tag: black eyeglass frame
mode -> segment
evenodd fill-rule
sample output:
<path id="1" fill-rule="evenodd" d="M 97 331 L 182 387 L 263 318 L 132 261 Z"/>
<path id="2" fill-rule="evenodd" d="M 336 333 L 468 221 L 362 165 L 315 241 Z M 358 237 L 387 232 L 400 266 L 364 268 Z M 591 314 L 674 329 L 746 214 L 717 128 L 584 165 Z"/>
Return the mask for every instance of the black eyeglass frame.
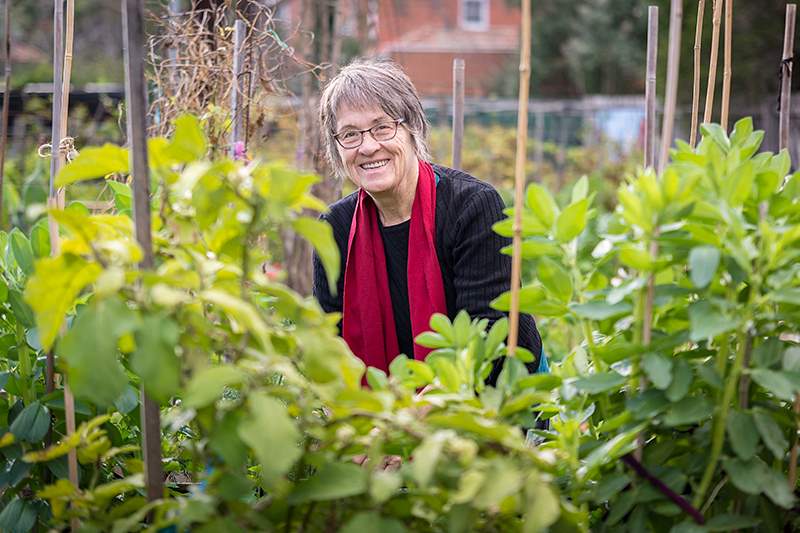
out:
<path id="1" fill-rule="evenodd" d="M 394 139 L 396 136 L 399 125 L 405 122 L 405 119 L 401 118 L 381 122 L 369 128 L 361 130 L 347 130 L 348 133 L 360 133 L 360 139 L 358 143 L 352 146 L 345 146 L 342 142 L 339 137 L 343 132 L 334 133 L 333 137 L 342 148 L 347 149 L 354 149 L 360 147 L 363 143 L 365 134 L 369 133 L 376 142 L 385 142 Z M 372 130 L 381 126 L 383 126 L 390 123 L 394 124 L 395 128 L 392 136 L 382 140 L 378 140 Z"/>

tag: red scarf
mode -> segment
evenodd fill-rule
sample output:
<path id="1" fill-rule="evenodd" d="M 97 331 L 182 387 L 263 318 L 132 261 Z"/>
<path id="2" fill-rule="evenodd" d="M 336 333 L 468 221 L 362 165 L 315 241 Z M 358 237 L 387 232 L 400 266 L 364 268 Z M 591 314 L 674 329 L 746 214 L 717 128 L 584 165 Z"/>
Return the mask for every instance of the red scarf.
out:
<path id="1" fill-rule="evenodd" d="M 387 371 L 391 361 L 399 352 L 389 288 L 383 240 L 378 226 L 377 209 L 371 197 L 362 188 L 359 193 L 349 235 L 343 294 L 343 337 L 352 351 L 368 365 Z M 431 164 L 419 161 L 419 176 L 410 219 L 407 279 L 410 315 L 413 338 L 428 330 L 430 318 L 435 312 L 447 314 L 443 282 L 435 246 L 436 181 Z M 414 359 L 423 359 L 431 350 L 414 344 Z"/>

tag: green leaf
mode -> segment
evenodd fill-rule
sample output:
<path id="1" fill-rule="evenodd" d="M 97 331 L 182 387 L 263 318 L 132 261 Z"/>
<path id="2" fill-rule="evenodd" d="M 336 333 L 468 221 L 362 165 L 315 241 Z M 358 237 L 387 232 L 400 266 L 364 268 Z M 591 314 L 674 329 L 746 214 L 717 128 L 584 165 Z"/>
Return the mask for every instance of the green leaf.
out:
<path id="1" fill-rule="evenodd" d="M 704 397 L 686 397 L 678 402 L 671 404 L 664 417 L 664 423 L 668 426 L 678 426 L 692 424 L 702 421 L 710 417 L 713 412 L 713 405 Z"/>
<path id="2" fill-rule="evenodd" d="M 175 353 L 175 347 L 180 336 L 180 326 L 171 318 L 164 314 L 152 314 L 143 318 L 142 323 L 135 334 L 136 348 L 130 359 L 132 370 L 139 375 L 147 393 L 157 400 L 163 402 L 176 393 L 180 386 L 180 364 Z"/>
<path id="3" fill-rule="evenodd" d="M 601 479 L 592 489 L 592 501 L 599 504 L 606 502 L 619 493 L 631 483 L 632 479 L 630 475 L 623 473 L 618 473 L 609 475 Z"/>
<path id="4" fill-rule="evenodd" d="M 412 452 L 413 460 L 411 463 L 411 474 L 413 478 L 420 487 L 426 488 L 434 474 L 445 443 L 452 432 L 438 431 L 426 437 L 418 447 Z"/>
<path id="5" fill-rule="evenodd" d="M 726 458 L 722 460 L 723 467 L 730 477 L 734 486 L 745 493 L 754 495 L 762 492 L 765 480 L 767 476 L 768 467 L 757 456 L 748 461 L 736 458 Z"/>
<path id="6" fill-rule="evenodd" d="M 589 190 L 589 183 L 587 175 L 583 175 L 577 181 L 574 185 L 572 190 L 571 197 L 571 202 L 576 202 L 583 199 L 587 197 Z"/>
<path id="7" fill-rule="evenodd" d="M 367 470 L 353 463 L 326 463 L 318 472 L 308 479 L 299 483 L 290 495 L 287 500 L 290 505 L 295 505 L 313 501 L 320 501 L 337 500 L 361 494 L 367 490 Z"/>
<path id="8" fill-rule="evenodd" d="M 674 365 L 672 381 L 665 392 L 666 397 L 672 402 L 676 402 L 684 398 L 690 388 L 693 376 L 691 367 L 684 359 L 677 359 Z"/>
<path id="9" fill-rule="evenodd" d="M 794 492 L 789 487 L 788 479 L 780 472 L 768 468 L 765 473 L 765 477 L 763 485 L 763 492 L 777 505 L 786 509 L 792 508 L 795 500 Z"/>
<path id="10" fill-rule="evenodd" d="M 752 416 L 748 413 L 737 410 L 731 410 L 728 416 L 726 427 L 729 442 L 732 448 L 738 457 L 744 460 L 748 460 L 754 456 L 756 451 L 759 440 L 759 433 Z"/>
<path id="11" fill-rule="evenodd" d="M 549 391 L 554 389 L 562 384 L 562 378 L 552 374 L 536 374 L 525 377 L 516 382 L 515 386 L 518 390 L 531 389 L 542 391 Z"/>
<path id="12" fill-rule="evenodd" d="M 632 308 L 631 304 L 624 302 L 619 302 L 615 304 L 610 304 L 603 300 L 597 300 L 579 304 L 571 304 L 569 307 L 576 315 L 583 318 L 587 318 L 591 320 L 603 320 L 631 312 Z"/>
<path id="13" fill-rule="evenodd" d="M 116 210 L 121 213 L 126 211 L 130 212 L 132 208 L 132 198 L 133 194 L 130 185 L 112 180 L 106 182 L 112 191 L 114 196 L 114 202 Z"/>
<path id="14" fill-rule="evenodd" d="M 526 503 L 526 520 L 523 531 L 526 533 L 532 533 L 540 531 L 548 531 L 548 528 L 556 522 L 561 513 L 561 503 L 559 497 L 551 485 L 545 482 L 536 475 L 530 475 L 525 485 Z"/>
<path id="15" fill-rule="evenodd" d="M 111 406 L 124 391 L 129 379 L 117 358 L 117 343 L 120 336 L 134 330 L 139 316 L 128 308 L 126 304 L 117 298 L 110 298 L 105 300 L 94 300 L 77 315 L 70 329 L 60 341 L 58 347 L 58 352 L 68 363 L 69 383 L 77 397 L 84 398 L 102 407 Z"/>
<path id="16" fill-rule="evenodd" d="M 256 393 L 248 399 L 249 415 L 239 426 L 239 435 L 246 444 L 252 448 L 258 460 L 261 464 L 261 476 L 267 484 L 271 485 L 288 472 L 294 463 L 303 453 L 299 443 L 301 435 L 293 420 L 288 414 L 286 406 L 279 400 L 261 393 Z"/>
<path id="17" fill-rule="evenodd" d="M 26 302 L 21 292 L 15 289 L 9 288 L 7 296 L 12 311 L 17 321 L 26 328 L 32 328 L 36 327 L 36 323 L 33 311 Z"/>
<path id="18" fill-rule="evenodd" d="M 0 531 L 7 533 L 25 533 L 33 528 L 36 523 L 37 512 L 36 507 L 33 501 L 28 501 L 15 497 L 0 513 Z"/>
<path id="19" fill-rule="evenodd" d="M 789 401 L 793 400 L 797 388 L 795 384 L 782 372 L 759 368 L 750 370 L 750 374 L 754 381 L 764 388 L 772 393 L 777 397 L 783 400 Z"/>
<path id="20" fill-rule="evenodd" d="M 198 409 L 206 406 L 219 399 L 222 395 L 225 388 L 242 382 L 247 378 L 239 368 L 228 365 L 223 365 L 204 368 L 195 374 L 187 385 L 183 403 L 184 407 Z"/>
<path id="21" fill-rule="evenodd" d="M 445 357 L 435 357 L 430 356 L 425 360 L 434 371 L 442 386 L 447 390 L 451 392 L 457 392 L 460 390 L 462 381 L 454 363 Z"/>
<path id="22" fill-rule="evenodd" d="M 708 123 L 701 124 L 702 137 L 710 137 L 726 154 L 730 147 L 730 143 L 725 132 L 719 124 Z"/>
<path id="23" fill-rule="evenodd" d="M 340 256 L 338 247 L 334 238 L 332 228 L 327 221 L 319 220 L 308 217 L 301 217 L 292 221 L 292 225 L 295 231 L 312 244 L 316 251 L 324 267 L 326 274 L 328 286 L 332 294 L 336 293 L 340 267 Z"/>
<path id="24" fill-rule="evenodd" d="M 175 120 L 175 131 L 164 153 L 169 156 L 182 163 L 189 163 L 195 161 L 204 157 L 207 150 L 207 142 L 199 119 L 191 115 L 182 115 Z"/>
<path id="25" fill-rule="evenodd" d="M 504 317 L 495 321 L 486 337 L 485 346 L 485 353 L 489 356 L 493 355 L 496 351 L 506 340 L 509 329 L 508 319 Z"/>
<path id="26" fill-rule="evenodd" d="M 356 514 L 341 528 L 340 533 L 405 533 L 406 529 L 401 522 L 395 519 L 383 517 L 375 511 L 364 511 Z"/>
<path id="27" fill-rule="evenodd" d="M 41 259 L 37 264 L 35 273 L 28 282 L 25 293 L 25 298 L 32 308 L 35 314 L 42 346 L 46 352 L 51 348 L 65 319 L 66 314 L 72 307 L 83 289 L 97 279 L 102 272 L 102 268 L 98 264 L 89 262 L 78 256 L 70 254 L 62 254 L 55 257 Z"/>
<path id="28" fill-rule="evenodd" d="M 588 199 L 585 198 L 566 207 L 557 218 L 555 236 L 558 241 L 562 243 L 568 242 L 580 235 L 586 226 L 587 222 Z"/>
<path id="29" fill-rule="evenodd" d="M 603 372 L 592 374 L 588 376 L 579 378 L 574 382 L 574 386 L 581 391 L 590 394 L 595 394 L 617 389 L 626 382 L 626 378 L 616 372 L 611 371 L 609 372 Z"/>
<path id="30" fill-rule="evenodd" d="M 522 247 L 521 251 L 523 259 L 536 259 L 543 256 L 559 257 L 562 253 L 558 243 L 546 237 L 538 236 L 526 238 L 522 243 Z M 509 245 L 501 249 L 502 254 L 513 255 L 513 245 Z"/>
<path id="31" fill-rule="evenodd" d="M 552 227 L 560 210 L 549 191 L 543 187 L 535 183 L 531 183 L 527 189 L 526 195 L 527 205 L 546 228 Z"/>
<path id="32" fill-rule="evenodd" d="M 672 380 L 672 360 L 654 353 L 646 353 L 642 359 L 642 365 L 645 372 L 650 380 L 656 388 L 663 390 L 669 386 Z"/>
<path id="33" fill-rule="evenodd" d="M 783 350 L 783 343 L 778 337 L 770 337 L 753 349 L 753 364 L 758 367 L 764 368 L 768 368 L 781 361 Z"/>
<path id="34" fill-rule="evenodd" d="M 33 443 L 37 443 L 41 441 L 47 433 L 50 426 L 50 414 L 48 409 L 39 402 L 34 402 L 24 408 L 14 420 L 10 427 L 10 431 L 18 441 L 25 441 Z"/>
<path id="35" fill-rule="evenodd" d="M 716 515 L 707 521 L 705 525 L 708 531 L 713 531 L 727 532 L 735 530 L 743 530 L 753 528 L 761 523 L 761 518 L 730 514 Z"/>
<path id="36" fill-rule="evenodd" d="M 796 346 L 791 346 L 784 351 L 782 365 L 784 371 L 791 372 L 800 372 L 800 347 Z"/>
<path id="37" fill-rule="evenodd" d="M 750 136 L 754 130 L 752 117 L 745 117 L 736 122 L 730 137 L 731 144 L 735 146 L 741 146 Z"/>
<path id="38" fill-rule="evenodd" d="M 101 147 L 91 147 L 83 148 L 75 160 L 65 166 L 58 174 L 55 181 L 58 188 L 75 182 L 105 177 L 110 174 L 126 174 L 129 170 L 129 154 L 127 149 L 111 144 L 106 144 Z"/>
<path id="39" fill-rule="evenodd" d="M 692 249 L 689 255 L 689 264 L 691 280 L 695 287 L 700 288 L 706 287 L 713 278 L 719 264 L 720 258 L 720 253 L 717 248 L 710 246 L 697 246 Z"/>
<path id="40" fill-rule="evenodd" d="M 697 342 L 700 341 L 713 338 L 720 334 L 734 329 L 737 325 L 736 321 L 722 314 L 707 301 L 698 301 L 691 304 L 688 311 L 690 322 L 690 340 Z"/>
<path id="41" fill-rule="evenodd" d="M 619 246 L 619 258 L 620 262 L 629 267 L 641 271 L 646 272 L 652 270 L 654 266 L 653 257 L 646 251 L 630 243 L 626 243 Z"/>
<path id="42" fill-rule="evenodd" d="M 36 222 L 31 230 L 30 243 L 34 256 L 38 259 L 46 257 L 50 255 L 50 241 L 48 221 L 45 217 Z"/>
<path id="43" fill-rule="evenodd" d="M 126 414 L 132 411 L 139 406 L 139 396 L 137 390 L 129 384 L 123 392 L 114 402 L 115 407 L 121 414 Z"/>
<path id="44" fill-rule="evenodd" d="M 30 276 L 34 270 L 34 257 L 30 242 L 24 234 L 15 226 L 8 235 L 8 244 L 18 265 L 26 276 Z"/>
<path id="45" fill-rule="evenodd" d="M 777 459 L 783 460 L 789 445 L 783 431 L 768 412 L 761 410 L 756 410 L 753 415 L 754 422 L 763 441 L 767 447 Z"/>
<path id="46" fill-rule="evenodd" d="M 571 277 L 562 266 L 549 258 L 544 257 L 539 260 L 538 267 L 538 278 L 544 287 L 561 301 L 566 303 L 571 300 L 573 292 L 573 287 Z"/>
<path id="47" fill-rule="evenodd" d="M 386 390 L 388 387 L 388 379 L 386 374 L 383 370 L 372 367 L 367 367 L 366 374 L 367 382 L 371 389 L 376 390 Z"/>
<path id="48" fill-rule="evenodd" d="M 399 473 L 386 470 L 375 470 L 371 476 L 369 491 L 371 498 L 377 503 L 382 503 L 398 493 L 403 483 L 403 478 Z"/>

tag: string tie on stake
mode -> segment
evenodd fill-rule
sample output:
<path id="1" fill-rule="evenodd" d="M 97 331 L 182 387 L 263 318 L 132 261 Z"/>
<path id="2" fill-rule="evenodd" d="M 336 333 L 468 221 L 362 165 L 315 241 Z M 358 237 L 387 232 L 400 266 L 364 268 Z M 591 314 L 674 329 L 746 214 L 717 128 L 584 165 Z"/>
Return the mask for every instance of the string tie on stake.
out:
<path id="1" fill-rule="evenodd" d="M 781 110 L 781 95 L 783 87 L 783 81 L 784 73 L 787 77 L 791 77 L 792 69 L 794 59 L 792 56 L 781 61 L 778 71 L 778 77 L 779 81 L 777 102 L 777 106 L 776 111 L 779 113 Z"/>
<path id="2" fill-rule="evenodd" d="M 63 137 L 59 145 L 59 151 L 65 158 L 68 163 L 73 161 L 79 154 L 75 146 L 75 139 L 72 137 Z M 38 147 L 37 152 L 38 156 L 42 158 L 48 158 L 52 156 L 52 143 L 45 143 Z"/>

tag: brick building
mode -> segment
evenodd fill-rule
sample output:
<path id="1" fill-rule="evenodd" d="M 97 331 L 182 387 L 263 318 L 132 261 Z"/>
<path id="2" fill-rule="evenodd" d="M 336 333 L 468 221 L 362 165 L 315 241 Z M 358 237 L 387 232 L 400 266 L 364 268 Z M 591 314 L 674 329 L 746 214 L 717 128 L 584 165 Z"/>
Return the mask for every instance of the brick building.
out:
<path id="1" fill-rule="evenodd" d="M 468 96 L 486 96 L 500 73 L 517 57 L 519 46 L 520 9 L 509 5 L 508 0 L 336 0 L 338 35 L 357 39 L 366 54 L 390 57 L 402 65 L 422 95 L 427 97 L 452 94 L 452 64 L 455 57 L 464 58 L 466 67 L 465 91 Z M 297 26 L 302 9 L 300 0 L 278 2 L 278 18 Z"/>

